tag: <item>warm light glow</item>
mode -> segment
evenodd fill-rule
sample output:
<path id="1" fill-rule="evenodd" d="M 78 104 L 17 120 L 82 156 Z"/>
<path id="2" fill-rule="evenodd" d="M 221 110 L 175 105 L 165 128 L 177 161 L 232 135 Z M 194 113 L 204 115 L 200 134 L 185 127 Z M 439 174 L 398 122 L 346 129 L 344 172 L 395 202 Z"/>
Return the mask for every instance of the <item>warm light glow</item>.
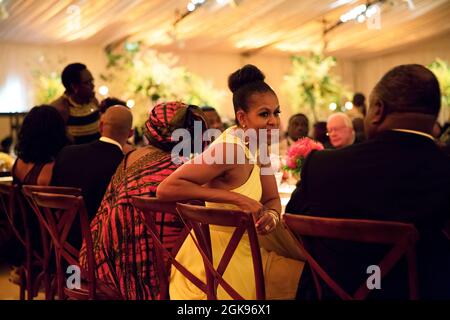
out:
<path id="1" fill-rule="evenodd" d="M 363 4 L 354 8 L 342 15 L 341 14 L 340 20 L 343 22 L 345 22 L 356 19 L 358 16 L 365 12 L 367 8 L 365 4 Z"/>
<path id="2" fill-rule="evenodd" d="M 363 15 L 359 15 L 357 18 L 357 22 L 359 23 L 363 23 L 364 22 L 366 18 L 365 15 L 361 14 Z"/>
<path id="3" fill-rule="evenodd" d="M 130 110 L 132 108 L 135 106 L 135 101 L 133 99 L 128 99 L 130 100 L 127 100 L 126 104 L 128 108 L 129 106 Z"/>
<path id="4" fill-rule="evenodd" d="M 196 9 L 196 5 L 191 2 L 187 5 L 187 10 L 191 12 L 195 10 Z"/>
<path id="5" fill-rule="evenodd" d="M 100 95 L 105 96 L 108 94 L 109 90 L 107 86 L 103 85 L 99 87 L 98 91 Z"/>
<path id="6" fill-rule="evenodd" d="M 367 18 L 368 17 L 369 18 L 376 14 L 379 9 L 378 5 L 374 5 L 370 6 L 367 10 L 365 14 Z"/>
<path id="7" fill-rule="evenodd" d="M 330 103 L 329 108 L 332 112 L 333 111 L 337 109 L 337 104 L 335 102 L 331 102 L 333 103 Z"/>
<path id="8" fill-rule="evenodd" d="M 348 100 L 345 104 L 345 108 L 348 110 L 354 109 L 353 108 L 353 103 L 349 101 Z"/>

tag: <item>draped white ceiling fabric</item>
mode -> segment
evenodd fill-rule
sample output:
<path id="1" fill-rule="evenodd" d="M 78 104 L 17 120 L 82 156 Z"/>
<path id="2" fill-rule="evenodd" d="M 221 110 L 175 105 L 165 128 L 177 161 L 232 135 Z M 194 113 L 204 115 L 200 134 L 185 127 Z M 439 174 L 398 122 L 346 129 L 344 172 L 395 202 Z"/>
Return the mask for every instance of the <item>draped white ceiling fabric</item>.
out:
<path id="1" fill-rule="evenodd" d="M 167 50 L 182 49 L 194 52 L 222 52 L 248 55 L 257 52 L 272 54 L 289 54 L 323 48 L 324 19 L 327 27 L 337 22 L 341 14 L 366 1 L 350 0 L 210 0 L 174 26 L 177 17 L 185 12 L 189 0 L 0 0 L 5 12 L 0 21 L 0 41 L 21 43 L 55 45 L 62 44 L 99 45 L 104 46 L 126 40 L 141 40 L 157 48 Z M 450 0 L 387 0 L 381 6 L 381 30 L 369 29 L 366 23 L 348 22 L 334 29 L 325 36 L 327 53 L 346 58 L 359 58 L 376 54 L 450 31 Z"/>

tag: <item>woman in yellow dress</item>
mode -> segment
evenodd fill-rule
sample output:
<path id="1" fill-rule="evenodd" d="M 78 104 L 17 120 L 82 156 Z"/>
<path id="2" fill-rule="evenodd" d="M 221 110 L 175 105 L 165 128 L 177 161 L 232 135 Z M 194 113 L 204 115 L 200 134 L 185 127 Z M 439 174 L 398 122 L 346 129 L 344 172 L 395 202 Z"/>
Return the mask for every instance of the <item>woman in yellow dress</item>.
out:
<path id="1" fill-rule="evenodd" d="M 238 209 L 254 214 L 256 230 L 261 237 L 275 231 L 280 218 L 281 205 L 275 179 L 270 170 L 270 162 L 262 161 L 257 150 L 261 151 L 268 146 L 278 130 L 280 121 L 279 115 L 280 109 L 276 94 L 264 80 L 264 76 L 258 68 L 252 65 L 246 65 L 229 76 L 228 85 L 233 94 L 233 102 L 238 125 L 228 129 L 217 138 L 206 151 L 179 168 L 161 183 L 157 190 L 157 197 L 163 200 L 172 201 L 195 199 L 205 200 L 207 207 Z M 300 261 L 280 256 L 278 254 L 261 249 L 267 299 L 294 299 L 304 263 Z M 246 299 L 256 299 L 256 294 L 250 248 L 248 237 L 244 236 L 237 248 L 224 275 L 224 279 L 240 294 Z M 206 295 L 179 272 L 176 268 L 172 268 L 170 283 L 170 299 L 182 299 L 193 300 L 206 299 Z M 177 260 L 200 279 L 205 279 L 203 262 L 191 237 L 187 237 L 177 256 Z M 235 228 L 229 227 L 210 226 L 214 263 L 218 263 Z M 218 292 L 218 299 L 230 299 L 229 295 L 219 285 Z M 263 128 L 267 130 L 267 141 L 263 141 L 259 134 Z M 251 148 L 256 144 L 259 148 Z"/>

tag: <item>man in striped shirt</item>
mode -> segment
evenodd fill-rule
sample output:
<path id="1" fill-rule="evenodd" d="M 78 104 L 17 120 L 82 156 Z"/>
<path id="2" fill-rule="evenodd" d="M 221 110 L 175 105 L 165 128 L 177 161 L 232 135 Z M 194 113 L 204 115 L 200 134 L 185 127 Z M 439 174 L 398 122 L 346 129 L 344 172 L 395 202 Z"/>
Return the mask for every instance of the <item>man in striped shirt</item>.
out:
<path id="1" fill-rule="evenodd" d="M 50 104 L 59 111 L 67 126 L 68 133 L 72 137 L 75 144 L 79 144 L 91 142 L 100 138 L 98 123 L 99 123 L 99 105 L 98 101 L 95 97 L 94 82 L 92 75 L 85 65 L 80 63 L 73 63 L 66 66 L 61 74 L 62 82 L 66 90 L 63 95 Z"/>

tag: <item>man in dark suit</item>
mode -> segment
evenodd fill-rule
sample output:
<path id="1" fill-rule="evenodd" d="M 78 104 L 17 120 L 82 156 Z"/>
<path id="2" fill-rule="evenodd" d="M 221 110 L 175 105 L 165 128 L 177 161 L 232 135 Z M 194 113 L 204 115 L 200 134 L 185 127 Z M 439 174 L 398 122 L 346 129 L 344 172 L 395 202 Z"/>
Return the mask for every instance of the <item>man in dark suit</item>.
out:
<path id="1" fill-rule="evenodd" d="M 430 134 L 440 109 L 440 94 L 438 81 L 428 69 L 419 65 L 400 65 L 386 73 L 372 91 L 368 113 L 365 119 L 366 142 L 337 150 L 328 150 L 310 153 L 302 170 L 301 180 L 285 210 L 289 213 L 337 218 L 365 219 L 410 222 L 415 224 L 420 233 L 420 240 L 417 246 L 419 283 L 419 294 L 421 298 L 450 298 L 450 244 L 441 231 L 445 223 L 450 217 L 450 162 L 436 146 Z M 386 252 L 385 248 L 369 245 L 359 245 L 348 242 L 317 239 L 307 242 L 319 263 L 350 295 L 368 278 L 367 267 L 378 263 Z M 406 269 L 401 264 L 383 279 L 380 290 L 373 290 L 368 298 L 407 298 L 407 286 Z M 299 298 L 308 297 L 312 285 L 311 274 L 306 272 L 300 281 Z M 329 298 L 335 297 L 330 290 L 325 289 L 325 296 Z"/>
<path id="2" fill-rule="evenodd" d="M 68 186 L 81 188 L 87 211 L 90 219 L 94 217 L 100 204 L 104 194 L 112 176 L 115 172 L 117 167 L 124 157 L 123 148 L 127 140 L 133 133 L 131 129 L 132 125 L 132 115 L 129 109 L 123 106 L 114 106 L 109 108 L 101 118 L 99 124 L 101 136 L 99 140 L 87 144 L 67 146 L 58 154 L 54 167 L 51 184 L 57 186 Z"/>

